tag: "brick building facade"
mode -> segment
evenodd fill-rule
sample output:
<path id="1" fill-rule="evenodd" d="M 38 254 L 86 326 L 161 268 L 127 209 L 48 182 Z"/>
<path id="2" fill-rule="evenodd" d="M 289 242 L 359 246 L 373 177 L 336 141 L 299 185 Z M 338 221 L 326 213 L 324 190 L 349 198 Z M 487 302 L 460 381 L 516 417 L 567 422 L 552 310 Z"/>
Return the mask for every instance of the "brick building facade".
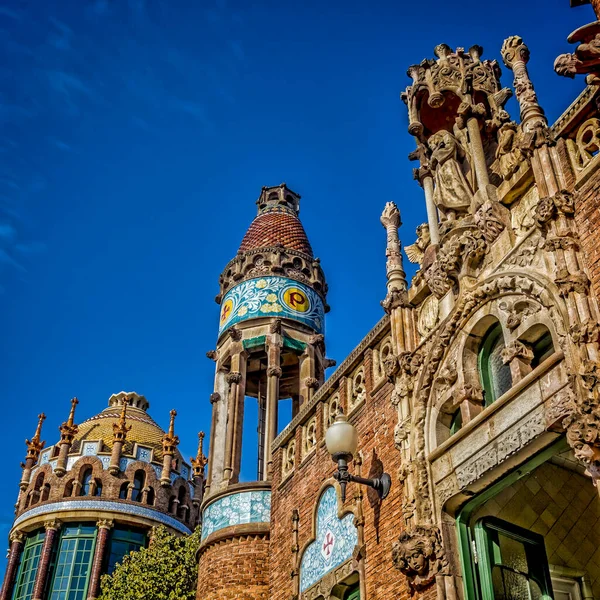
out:
<path id="1" fill-rule="evenodd" d="M 514 89 L 501 87 L 499 62 L 482 58 L 482 48 L 454 49 L 440 43 L 431 58 L 407 69 L 411 82 L 402 95 L 408 114 L 408 133 L 415 138 L 415 178 L 422 187 L 428 218 L 404 253 L 420 267 L 409 286 L 403 269 L 399 209 L 389 202 L 380 219 L 386 231 L 387 283 L 382 319 L 327 379 L 324 328 L 328 286 L 299 218 L 300 196 L 284 185 L 263 188 L 257 201 L 258 213 L 233 260 L 223 269 L 217 301 L 221 308 L 217 348 L 207 354 L 215 363 L 209 460 L 204 482 L 204 456 L 199 451 L 190 489 L 198 490 L 184 513 L 173 490 L 183 473 L 172 470 L 175 448 L 172 430 L 155 449 L 166 457 L 156 483 L 156 510 L 189 526 L 201 521 L 197 599 L 202 600 L 386 600 L 400 598 L 487 600 L 494 598 L 600 598 L 600 330 L 599 317 L 600 133 L 598 61 L 600 26 L 595 22 L 570 35 L 576 51 L 556 58 L 555 69 L 560 76 L 587 75 L 588 86 L 555 123 L 549 125 L 528 73 L 529 49 L 518 35 L 506 39 L 498 55 L 514 76 Z M 38 446 L 31 442 L 2 598 L 41 598 L 45 556 L 58 534 L 51 524 L 43 535 L 29 499 L 51 507 L 53 498 L 34 486 L 38 474 L 47 471 L 52 494 L 61 494 L 61 468 L 42 467 Z M 258 410 L 256 479 L 240 481 L 244 419 L 251 402 Z M 23 551 L 24 534 L 41 547 L 34 596 L 11 595 L 15 580 L 28 574 Z M 358 445 L 346 472 L 346 452 L 330 456 L 331 430 L 353 427 Z M 112 499 L 136 466 L 122 469 L 102 486 Z M 291 422 L 278 434 L 278 410 L 284 399 L 292 404 Z M 520 121 L 512 121 L 503 106 L 513 93 L 519 104 Z M 72 463 L 75 482 L 87 464 L 83 457 Z M 384 484 L 386 472 L 392 477 L 389 492 Z M 64 519 L 50 510 L 45 519 Z M 96 534 L 101 548 L 108 534 Z"/>

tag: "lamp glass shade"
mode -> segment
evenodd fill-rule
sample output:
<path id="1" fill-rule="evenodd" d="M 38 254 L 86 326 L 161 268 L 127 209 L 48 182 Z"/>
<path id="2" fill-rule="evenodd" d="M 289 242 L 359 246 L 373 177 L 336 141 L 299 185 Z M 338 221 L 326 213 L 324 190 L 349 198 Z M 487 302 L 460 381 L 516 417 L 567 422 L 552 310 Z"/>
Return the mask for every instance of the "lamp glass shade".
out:
<path id="1" fill-rule="evenodd" d="M 339 455 L 349 455 L 354 456 L 357 450 L 358 442 L 358 434 L 354 426 L 348 422 L 344 415 L 338 415 L 335 421 L 327 430 L 325 435 L 325 439 L 327 450 L 332 456 Z"/>

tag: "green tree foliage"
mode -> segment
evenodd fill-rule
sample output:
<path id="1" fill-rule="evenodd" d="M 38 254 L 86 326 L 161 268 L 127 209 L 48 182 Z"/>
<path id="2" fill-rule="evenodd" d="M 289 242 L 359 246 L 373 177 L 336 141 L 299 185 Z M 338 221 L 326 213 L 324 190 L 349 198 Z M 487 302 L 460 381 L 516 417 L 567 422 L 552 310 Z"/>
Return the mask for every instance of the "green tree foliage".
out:
<path id="1" fill-rule="evenodd" d="M 198 566 L 196 560 L 196 554 L 200 544 L 200 529 L 198 528 L 192 535 L 180 537 L 172 535 L 163 527 L 158 527 L 154 531 L 149 547 L 131 553 L 119 564 L 111 575 L 103 575 L 101 582 L 101 593 L 98 600 L 194 600 L 196 588 Z"/>

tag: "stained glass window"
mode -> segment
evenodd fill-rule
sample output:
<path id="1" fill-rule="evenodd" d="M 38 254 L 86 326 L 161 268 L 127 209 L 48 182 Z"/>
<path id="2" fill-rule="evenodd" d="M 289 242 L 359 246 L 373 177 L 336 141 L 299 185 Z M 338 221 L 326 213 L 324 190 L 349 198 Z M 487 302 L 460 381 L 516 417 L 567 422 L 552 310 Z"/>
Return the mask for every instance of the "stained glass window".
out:
<path id="1" fill-rule="evenodd" d="M 12 598 L 14 600 L 30 600 L 32 597 L 36 574 L 45 535 L 43 531 L 37 533 L 29 536 L 25 542 L 20 565 Z"/>
<path id="2" fill-rule="evenodd" d="M 52 582 L 49 595 L 49 600 L 85 600 L 92 563 L 97 530 L 95 526 L 77 525 L 64 528 L 61 535 L 55 562 Z"/>

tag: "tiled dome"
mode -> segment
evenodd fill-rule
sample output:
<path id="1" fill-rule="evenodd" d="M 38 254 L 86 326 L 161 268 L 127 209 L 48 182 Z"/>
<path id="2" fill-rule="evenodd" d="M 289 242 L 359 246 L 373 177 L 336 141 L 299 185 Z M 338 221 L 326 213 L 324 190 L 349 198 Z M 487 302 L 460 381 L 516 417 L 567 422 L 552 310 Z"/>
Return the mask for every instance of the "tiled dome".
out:
<path id="1" fill-rule="evenodd" d="M 261 213 L 254 219 L 244 237 L 240 246 L 240 253 L 255 249 L 278 246 L 304 253 L 313 258 L 313 252 L 302 224 L 294 212 L 282 207 L 273 207 Z"/>

